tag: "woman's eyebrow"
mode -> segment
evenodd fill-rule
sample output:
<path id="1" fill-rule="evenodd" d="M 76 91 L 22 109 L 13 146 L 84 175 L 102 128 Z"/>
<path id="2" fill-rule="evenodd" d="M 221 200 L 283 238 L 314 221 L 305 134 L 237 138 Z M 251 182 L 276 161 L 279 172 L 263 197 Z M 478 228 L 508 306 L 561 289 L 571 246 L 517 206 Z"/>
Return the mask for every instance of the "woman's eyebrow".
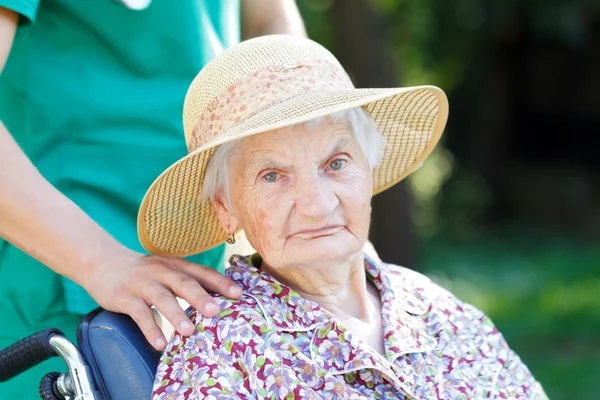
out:
<path id="1" fill-rule="evenodd" d="M 284 169 L 285 167 L 275 161 L 267 156 L 263 155 L 258 155 L 251 158 L 247 165 L 246 170 L 253 170 L 276 169 Z"/>
<path id="2" fill-rule="evenodd" d="M 291 167 L 286 164 L 278 162 L 273 159 L 267 154 L 257 152 L 258 154 L 251 155 L 243 172 L 248 172 L 261 171 L 267 169 L 286 169 Z M 347 152 L 349 147 L 350 149 L 353 143 L 352 138 L 349 134 L 340 134 L 332 140 L 331 145 L 326 147 L 332 149 L 326 153 L 324 157 L 329 157 L 337 153 L 343 152 Z"/>
<path id="3" fill-rule="evenodd" d="M 352 140 L 346 135 L 344 135 L 339 137 L 334 141 L 334 145 L 332 149 L 329 153 L 329 155 L 331 155 L 342 152 L 347 152 L 348 147 L 352 144 Z"/>

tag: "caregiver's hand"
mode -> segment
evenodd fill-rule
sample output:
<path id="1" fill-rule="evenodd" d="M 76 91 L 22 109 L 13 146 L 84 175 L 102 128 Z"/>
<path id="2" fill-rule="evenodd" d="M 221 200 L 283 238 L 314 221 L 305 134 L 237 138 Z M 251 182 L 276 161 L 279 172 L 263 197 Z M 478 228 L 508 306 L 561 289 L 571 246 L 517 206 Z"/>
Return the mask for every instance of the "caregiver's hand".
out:
<path id="1" fill-rule="evenodd" d="M 216 271 L 177 257 L 147 256 L 125 249 L 125 253 L 121 254 L 102 264 L 89 274 L 82 285 L 95 300 L 105 309 L 130 315 L 140 327 L 148 341 L 157 349 L 163 349 L 167 342 L 155 321 L 149 305 L 154 305 L 182 335 L 191 335 L 196 329 L 177 302 L 175 295 L 184 299 L 197 310 L 207 317 L 215 316 L 218 312 L 218 306 L 206 290 L 216 292 L 231 298 L 238 298 L 242 291 L 228 279 Z"/>
<path id="2" fill-rule="evenodd" d="M 5 127 L 0 123 L 0 236 L 56 272 L 69 278 L 85 288 L 100 305 L 109 310 L 129 314 L 138 324 L 151 344 L 160 350 L 166 342 L 154 319 L 150 307 L 153 303 L 182 335 L 190 334 L 194 328 L 185 324 L 187 317 L 177 305 L 175 293 L 207 316 L 215 315 L 217 310 L 208 306 L 213 303 L 203 288 L 216 291 L 228 297 L 236 297 L 241 294 L 228 291 L 233 283 L 215 271 L 177 258 L 149 256 L 136 253 L 122 246 L 75 204 L 50 184 L 37 170 L 19 147 Z"/>

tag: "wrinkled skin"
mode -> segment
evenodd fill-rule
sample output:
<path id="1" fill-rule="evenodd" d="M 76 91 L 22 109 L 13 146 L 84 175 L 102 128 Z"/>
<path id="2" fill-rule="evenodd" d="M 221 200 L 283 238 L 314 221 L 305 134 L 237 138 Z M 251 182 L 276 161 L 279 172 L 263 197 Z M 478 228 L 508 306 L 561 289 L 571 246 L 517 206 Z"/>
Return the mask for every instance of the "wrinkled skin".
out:
<path id="1" fill-rule="evenodd" d="M 372 194 L 372 173 L 365 158 L 347 125 L 339 121 L 310 129 L 302 126 L 296 126 L 249 137 L 240 144 L 230 159 L 230 177 L 231 203 L 228 208 L 222 203 L 216 204 L 217 213 L 226 231 L 233 232 L 239 228 L 244 229 L 252 245 L 261 255 L 265 263 L 273 269 L 282 271 L 286 268 L 315 268 L 353 259 L 358 254 L 362 255 L 362 248 L 367 239 L 370 220 L 370 202 Z"/>

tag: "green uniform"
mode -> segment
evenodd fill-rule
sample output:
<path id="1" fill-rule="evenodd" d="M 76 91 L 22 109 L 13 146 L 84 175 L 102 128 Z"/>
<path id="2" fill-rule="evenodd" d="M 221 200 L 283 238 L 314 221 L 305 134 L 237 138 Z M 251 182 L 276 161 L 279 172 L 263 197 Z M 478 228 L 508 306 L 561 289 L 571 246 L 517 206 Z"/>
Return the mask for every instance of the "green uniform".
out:
<path id="1" fill-rule="evenodd" d="M 239 0 L 154 0 L 146 10 L 133 11 L 114 0 L 1 0 L 0 6 L 14 10 L 22 15 L 11 52 L 0 81 L 0 118 L 45 178 L 71 199 L 119 241 L 133 250 L 143 251 L 137 239 L 136 222 L 138 208 L 145 191 L 162 171 L 187 153 L 182 128 L 182 106 L 187 88 L 199 70 L 218 53 L 239 41 Z M 57 275 L 0 238 L 0 349 L 35 331 L 51 327 L 61 328 L 73 341 L 78 323 L 83 315 L 97 306 L 77 284 Z M 53 370 L 64 370 L 62 363 L 55 359 L 0 386 L 0 399 L 36 399 L 37 386 L 42 375 Z M 190 259 L 222 270 L 223 246 Z"/>

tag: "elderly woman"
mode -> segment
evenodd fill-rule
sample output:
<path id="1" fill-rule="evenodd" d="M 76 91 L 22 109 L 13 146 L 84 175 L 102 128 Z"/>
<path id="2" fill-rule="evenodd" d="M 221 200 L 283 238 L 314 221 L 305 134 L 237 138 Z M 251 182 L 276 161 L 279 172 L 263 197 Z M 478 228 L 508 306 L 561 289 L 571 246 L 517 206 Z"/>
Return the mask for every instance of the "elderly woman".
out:
<path id="1" fill-rule="evenodd" d="M 158 367 L 154 390 L 154 399 L 244 398 L 453 399 L 505 398 L 537 399 L 546 397 L 543 390 L 484 313 L 463 302 L 418 273 L 365 256 L 363 249 L 368 237 L 372 195 L 391 187 L 419 166 L 437 142 L 447 120 L 447 101 L 442 91 L 433 87 L 382 89 L 355 89 L 340 64 L 327 50 L 310 40 L 283 36 L 272 36 L 249 40 L 220 55 L 200 72 L 186 96 L 184 119 L 189 155 L 164 172 L 154 183 L 143 201 L 138 222 L 141 242 L 152 253 L 181 256 L 196 253 L 226 241 L 235 242 L 235 233 L 243 229 L 257 254 L 233 257 L 226 274 L 245 291 L 238 301 L 215 295 L 221 312 L 212 319 L 190 310 L 197 332 L 189 337 L 175 336 L 169 344 Z"/>

